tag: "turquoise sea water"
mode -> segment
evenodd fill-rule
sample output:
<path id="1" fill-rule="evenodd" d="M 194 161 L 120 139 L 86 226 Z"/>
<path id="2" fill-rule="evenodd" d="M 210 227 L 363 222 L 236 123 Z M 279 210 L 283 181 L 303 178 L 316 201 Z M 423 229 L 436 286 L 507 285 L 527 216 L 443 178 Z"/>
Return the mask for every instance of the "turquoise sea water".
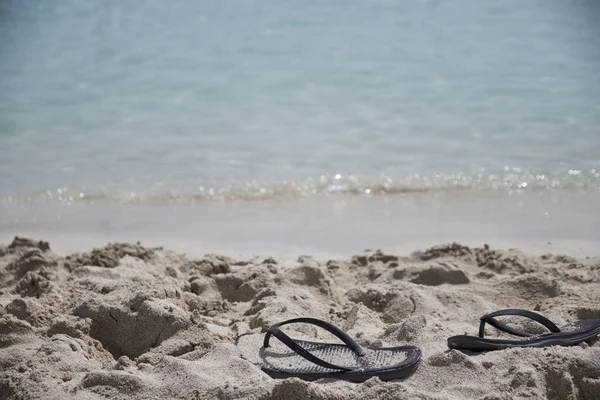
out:
<path id="1" fill-rule="evenodd" d="M 462 1 L 349 1 L 229 0 L 219 1 L 101 0 L 0 0 L 0 198 L 2 204 L 68 204 L 85 202 L 184 203 L 220 199 L 291 198 L 329 195 L 372 195 L 469 189 L 475 191 L 596 191 L 600 190 L 600 2 L 594 0 Z"/>

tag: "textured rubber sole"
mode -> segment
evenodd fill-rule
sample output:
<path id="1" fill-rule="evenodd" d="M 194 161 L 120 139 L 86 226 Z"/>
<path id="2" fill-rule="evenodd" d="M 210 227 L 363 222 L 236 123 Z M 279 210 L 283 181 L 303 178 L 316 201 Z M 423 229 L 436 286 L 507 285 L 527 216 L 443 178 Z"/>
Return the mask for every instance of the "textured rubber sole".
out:
<path id="1" fill-rule="evenodd" d="M 572 346 L 600 335 L 600 320 L 584 320 L 569 324 L 561 328 L 561 332 L 557 333 L 549 333 L 521 340 L 492 339 L 473 336 L 463 335 L 455 336 L 448 339 L 448 347 L 452 349 L 476 351 L 487 351 L 500 350 L 510 348 L 535 348 L 553 346 Z"/>

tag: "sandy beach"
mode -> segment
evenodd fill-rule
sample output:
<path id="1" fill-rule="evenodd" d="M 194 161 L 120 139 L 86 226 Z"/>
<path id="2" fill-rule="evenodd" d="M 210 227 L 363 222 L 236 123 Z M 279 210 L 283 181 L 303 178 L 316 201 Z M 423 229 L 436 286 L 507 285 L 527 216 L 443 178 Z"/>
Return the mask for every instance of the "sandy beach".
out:
<path id="1" fill-rule="evenodd" d="M 137 244 L 111 244 L 85 252 L 62 256 L 53 252 L 51 242 L 19 238 L 0 245 L 0 399 L 128 399 L 495 399 L 597 399 L 600 395 L 600 343 L 594 341 L 571 347 L 553 347 L 537 349 L 512 349 L 476 354 L 447 349 L 446 339 L 452 335 L 477 334 L 480 315 L 503 308 L 533 309 L 560 325 L 580 319 L 600 318 L 600 257 L 575 258 L 557 254 L 531 255 L 515 249 L 498 250 L 488 246 L 468 247 L 456 243 L 415 250 L 412 254 L 386 254 L 374 249 L 339 259 L 320 259 L 307 255 L 292 259 L 269 257 L 236 259 L 223 255 L 187 256 L 162 248 L 152 248 Z M 375 378 L 359 384 L 333 380 L 307 382 L 294 378 L 282 380 L 269 378 L 245 353 L 259 350 L 235 346 L 237 335 L 250 332 L 261 334 L 272 324 L 301 315 L 324 319 L 344 329 L 362 345 L 381 347 L 409 344 L 420 347 L 424 356 L 417 372 L 404 381 L 382 382 Z M 317 340 L 327 340 L 323 330 L 305 329 L 301 333 Z M 539 326 L 515 319 L 510 322 L 532 332 L 541 332 Z M 498 334 L 490 328 L 487 335 Z"/>
<path id="2" fill-rule="evenodd" d="M 200 399 L 303 400 L 398 399 L 423 400 L 600 400 L 600 297 L 600 34 L 600 1 L 511 2 L 365 1 L 20 1 L 0 1 L 0 400 Z M 515 347 L 475 353 L 460 346 L 467 343 L 504 345 L 511 336 L 495 329 L 504 322 L 511 333 L 547 347 Z M 282 369 L 332 373 L 332 363 L 358 382 L 329 378 L 312 381 L 280 376 Z M 479 334 L 482 315 L 511 308 L 530 311 L 486 321 L 485 339 L 463 337 Z M 338 334 L 304 324 L 285 325 L 281 330 L 297 341 L 268 330 L 274 324 L 304 316 Z M 573 341 L 569 347 L 556 346 L 556 338 Z M 376 368 L 381 375 L 359 380 Z"/>

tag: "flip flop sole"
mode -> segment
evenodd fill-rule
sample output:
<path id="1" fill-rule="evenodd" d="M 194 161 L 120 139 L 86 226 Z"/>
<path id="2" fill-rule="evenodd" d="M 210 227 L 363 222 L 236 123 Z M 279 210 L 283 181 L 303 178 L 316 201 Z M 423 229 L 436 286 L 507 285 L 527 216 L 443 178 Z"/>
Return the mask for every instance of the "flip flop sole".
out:
<path id="1" fill-rule="evenodd" d="M 263 335 L 259 334 L 244 334 L 237 337 L 236 343 L 242 358 L 260 367 L 262 371 L 274 378 L 283 379 L 293 377 L 308 381 L 313 381 L 319 379 L 336 379 L 354 382 L 363 382 L 375 376 L 383 381 L 398 380 L 407 378 L 417 370 L 420 364 L 422 353 L 418 347 L 412 346 L 405 346 L 385 348 L 375 348 L 363 347 L 364 355 L 361 361 L 365 364 L 362 368 L 358 368 L 356 354 L 344 344 L 311 341 L 307 340 L 295 339 L 297 343 L 328 362 L 337 363 L 348 366 L 348 371 L 328 369 L 312 363 L 300 356 L 282 343 L 275 340 L 268 348 L 261 347 Z"/>
<path id="2" fill-rule="evenodd" d="M 376 366 L 372 366 L 349 371 L 325 371 L 318 366 L 299 369 L 300 368 L 284 367 L 275 368 L 271 366 L 263 366 L 261 369 L 271 377 L 283 379 L 293 377 L 308 381 L 326 378 L 335 379 L 339 379 L 354 382 L 363 382 L 373 377 L 377 377 L 383 381 L 398 380 L 407 378 L 415 372 L 418 368 L 421 360 L 422 354 L 419 348 L 412 346 L 404 346 L 400 347 L 375 349 L 371 348 L 364 348 L 376 357 L 377 352 L 387 352 L 386 359 L 394 352 L 399 356 L 404 357 L 404 360 L 394 365 Z M 325 353 L 329 349 L 336 349 L 342 347 L 337 344 L 319 343 L 321 348 Z M 265 361 L 269 363 L 269 358 L 265 356 Z M 306 345 L 307 341 L 302 344 Z"/>
<path id="3" fill-rule="evenodd" d="M 549 333 L 521 340 L 490 339 L 464 335 L 455 336 L 448 339 L 448 347 L 454 349 L 476 351 L 488 351 L 519 347 L 525 348 L 530 347 L 535 348 L 559 345 L 562 346 L 572 346 L 600 335 L 600 320 L 584 320 L 563 326 L 560 333 Z"/>

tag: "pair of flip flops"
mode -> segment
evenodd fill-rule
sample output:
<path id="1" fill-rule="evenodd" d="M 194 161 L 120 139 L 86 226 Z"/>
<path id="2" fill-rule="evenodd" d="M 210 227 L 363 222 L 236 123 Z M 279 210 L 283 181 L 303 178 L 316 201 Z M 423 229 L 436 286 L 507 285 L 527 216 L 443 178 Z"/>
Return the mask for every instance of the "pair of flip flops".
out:
<path id="1" fill-rule="evenodd" d="M 264 336 L 255 334 L 240 335 L 236 341 L 244 357 L 260 366 L 263 371 L 274 378 L 284 378 L 295 377 L 310 381 L 323 378 L 333 378 L 356 382 L 362 382 L 375 376 L 384 381 L 405 379 L 417 371 L 422 355 L 421 349 L 414 346 L 405 346 L 382 348 L 363 347 L 347 334 L 332 324 L 315 318 L 294 318 L 271 326 Z M 462 335 L 448 338 L 448 347 L 452 349 L 475 351 L 483 351 L 498 350 L 515 347 L 541 347 L 557 345 L 568 346 L 577 344 L 600 335 L 600 319 L 581 320 L 558 328 L 553 322 L 541 315 L 532 311 L 517 309 L 505 309 L 485 315 L 480 320 L 479 337 Z M 326 330 L 341 340 L 342 343 L 328 343 L 292 338 L 282 331 L 280 327 L 294 323 L 304 323 L 314 325 Z M 501 316 L 519 316 L 528 318 L 539 323 L 550 331 L 547 333 L 534 335 L 511 327 L 497 320 Z M 525 338 L 520 340 L 485 338 L 485 328 L 486 324 L 506 333 Z M 259 352 L 254 351 L 259 346 Z M 279 340 L 274 342 L 273 337 Z"/>

